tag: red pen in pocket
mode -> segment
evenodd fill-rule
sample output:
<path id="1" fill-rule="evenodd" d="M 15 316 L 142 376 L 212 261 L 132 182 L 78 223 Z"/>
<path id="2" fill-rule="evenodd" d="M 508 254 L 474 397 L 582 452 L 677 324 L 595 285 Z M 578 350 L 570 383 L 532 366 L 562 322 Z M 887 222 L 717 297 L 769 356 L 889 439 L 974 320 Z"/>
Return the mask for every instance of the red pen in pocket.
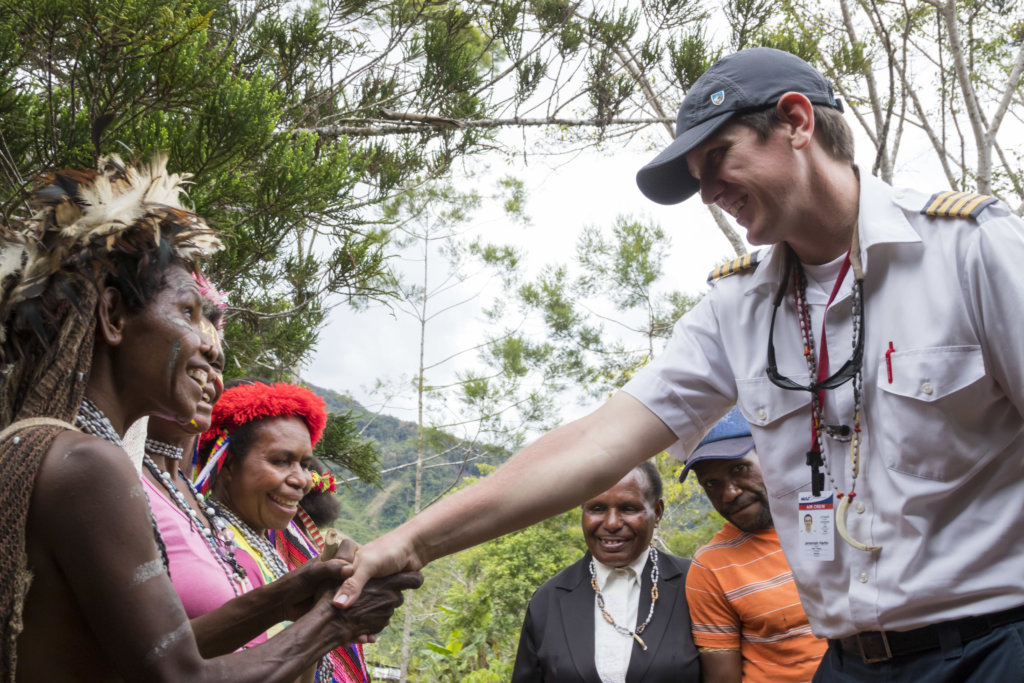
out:
<path id="1" fill-rule="evenodd" d="M 894 346 L 892 340 L 889 343 L 888 349 L 885 353 L 886 364 L 887 368 L 887 373 L 888 383 L 893 384 L 893 376 L 891 356 L 895 351 Z"/>

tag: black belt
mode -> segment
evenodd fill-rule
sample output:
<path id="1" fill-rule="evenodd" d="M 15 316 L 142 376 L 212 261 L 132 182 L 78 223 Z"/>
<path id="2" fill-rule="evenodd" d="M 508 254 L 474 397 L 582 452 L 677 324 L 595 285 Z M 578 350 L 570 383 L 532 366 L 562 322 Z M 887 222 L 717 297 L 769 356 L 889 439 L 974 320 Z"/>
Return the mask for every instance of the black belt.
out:
<path id="1" fill-rule="evenodd" d="M 873 631 L 863 632 L 841 639 L 829 639 L 829 646 L 841 649 L 844 653 L 859 655 L 866 664 L 890 660 L 895 657 L 936 649 L 942 646 L 941 630 L 947 632 L 958 632 L 960 642 L 965 643 L 988 634 L 996 628 L 1007 624 L 1024 621 L 1024 606 L 990 614 L 968 617 L 957 620 L 931 625 L 908 631 Z"/>

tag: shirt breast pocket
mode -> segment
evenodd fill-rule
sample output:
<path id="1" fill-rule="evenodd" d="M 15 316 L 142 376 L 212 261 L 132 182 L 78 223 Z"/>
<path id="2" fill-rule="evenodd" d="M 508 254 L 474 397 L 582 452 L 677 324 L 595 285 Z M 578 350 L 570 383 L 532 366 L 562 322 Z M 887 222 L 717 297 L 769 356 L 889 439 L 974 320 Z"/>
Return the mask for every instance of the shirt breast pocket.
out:
<path id="1" fill-rule="evenodd" d="M 737 379 L 737 406 L 750 425 L 757 449 L 760 465 L 769 494 L 774 498 L 781 498 L 810 486 L 810 470 L 805 463 L 805 454 L 810 444 L 811 392 L 779 389 L 765 377 L 749 379 Z M 793 376 L 794 381 L 804 384 L 809 382 L 809 376 Z"/>
<path id="2" fill-rule="evenodd" d="M 919 349 L 891 353 L 887 361 L 880 363 L 877 380 L 879 409 L 873 412 L 883 424 L 867 425 L 874 451 L 880 451 L 888 469 L 923 478 L 946 482 L 961 478 L 978 464 L 976 439 L 985 422 L 985 411 L 993 395 L 986 376 L 983 354 L 979 345 Z"/>

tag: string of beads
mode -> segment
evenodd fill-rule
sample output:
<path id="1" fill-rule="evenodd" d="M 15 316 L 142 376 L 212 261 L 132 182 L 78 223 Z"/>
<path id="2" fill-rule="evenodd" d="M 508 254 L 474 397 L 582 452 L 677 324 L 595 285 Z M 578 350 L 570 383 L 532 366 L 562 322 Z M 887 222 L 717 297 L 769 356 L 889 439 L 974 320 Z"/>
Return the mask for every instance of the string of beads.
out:
<path id="1" fill-rule="evenodd" d="M 258 533 L 242 520 L 229 508 L 218 501 L 210 500 L 211 504 L 219 515 L 225 518 L 229 524 L 233 526 L 239 531 L 250 547 L 260 554 L 273 575 L 275 580 L 281 578 L 289 570 L 276 550 L 264 535 Z"/>
<path id="2" fill-rule="evenodd" d="M 170 499 L 189 519 L 191 528 L 202 535 L 206 544 L 229 580 L 236 596 L 244 592 L 243 580 L 246 576 L 245 570 L 235 559 L 235 547 L 224 519 L 216 514 L 216 510 L 210 505 L 203 506 L 200 498 L 188 479 L 179 471 L 179 476 L 187 485 L 198 504 L 199 503 L 206 518 L 205 524 L 187 500 L 183 492 L 177 488 L 169 472 L 163 470 L 146 454 L 143 459 L 143 463 L 156 480 L 168 491 Z"/>
<path id="3" fill-rule="evenodd" d="M 605 621 L 613 627 L 618 633 L 632 638 L 641 646 L 644 652 L 648 649 L 645 643 L 640 637 L 652 619 L 655 606 L 659 596 L 658 583 L 660 576 L 658 564 L 658 550 L 652 545 L 650 549 L 650 558 L 652 565 L 650 575 L 652 584 L 651 591 L 651 602 L 648 614 L 645 620 L 633 631 L 617 624 L 611 614 L 606 610 L 604 598 L 597 581 L 595 560 L 591 559 L 589 566 L 591 578 L 591 585 L 596 595 L 597 605 Z"/>
<path id="4" fill-rule="evenodd" d="M 228 522 L 238 530 L 252 549 L 260 554 L 276 580 L 281 578 L 289 570 L 275 548 L 264 535 L 258 533 L 226 506 L 219 502 L 211 500 L 213 506 L 218 514 L 222 515 Z M 332 680 L 334 668 L 329 655 L 324 655 L 317 667 L 317 680 Z"/>
<path id="5" fill-rule="evenodd" d="M 146 452 L 174 460 L 180 460 L 183 456 L 184 448 L 182 447 L 153 439 L 147 437 L 145 441 L 145 448 Z"/>
<path id="6" fill-rule="evenodd" d="M 830 483 L 838 498 L 848 495 L 851 499 L 856 497 L 856 484 L 859 472 L 860 458 L 860 418 L 862 406 L 862 369 L 858 368 L 853 380 L 854 404 L 850 451 L 851 479 L 849 492 L 844 494 L 836 482 L 830 467 L 828 458 L 824 458 L 825 450 L 822 433 L 828 431 L 823 419 L 823 406 L 816 391 L 812 391 L 812 424 L 818 449 L 822 456 L 825 471 Z M 817 375 L 817 363 L 814 339 L 810 322 L 810 310 L 806 298 L 807 280 L 801 267 L 796 262 L 793 272 L 794 284 L 794 298 L 804 349 L 804 354 L 810 377 L 814 379 Z M 859 337 L 863 333 L 862 296 L 862 287 L 856 282 L 853 288 L 852 307 L 852 348 L 857 349 Z"/>

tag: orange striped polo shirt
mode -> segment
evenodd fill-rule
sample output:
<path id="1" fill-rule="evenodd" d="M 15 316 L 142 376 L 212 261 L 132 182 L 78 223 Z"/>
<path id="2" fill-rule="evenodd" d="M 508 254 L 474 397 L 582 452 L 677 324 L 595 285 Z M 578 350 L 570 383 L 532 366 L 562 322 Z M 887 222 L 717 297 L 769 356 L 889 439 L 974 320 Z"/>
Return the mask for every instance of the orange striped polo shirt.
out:
<path id="1" fill-rule="evenodd" d="M 686 594 L 691 616 L 693 640 L 701 648 L 739 649 L 742 657 L 742 679 L 744 683 L 810 681 L 827 646 L 826 641 L 813 635 L 806 615 L 800 603 L 791 572 L 774 529 L 748 533 L 727 522 L 709 543 L 696 552 L 686 580 Z"/>

